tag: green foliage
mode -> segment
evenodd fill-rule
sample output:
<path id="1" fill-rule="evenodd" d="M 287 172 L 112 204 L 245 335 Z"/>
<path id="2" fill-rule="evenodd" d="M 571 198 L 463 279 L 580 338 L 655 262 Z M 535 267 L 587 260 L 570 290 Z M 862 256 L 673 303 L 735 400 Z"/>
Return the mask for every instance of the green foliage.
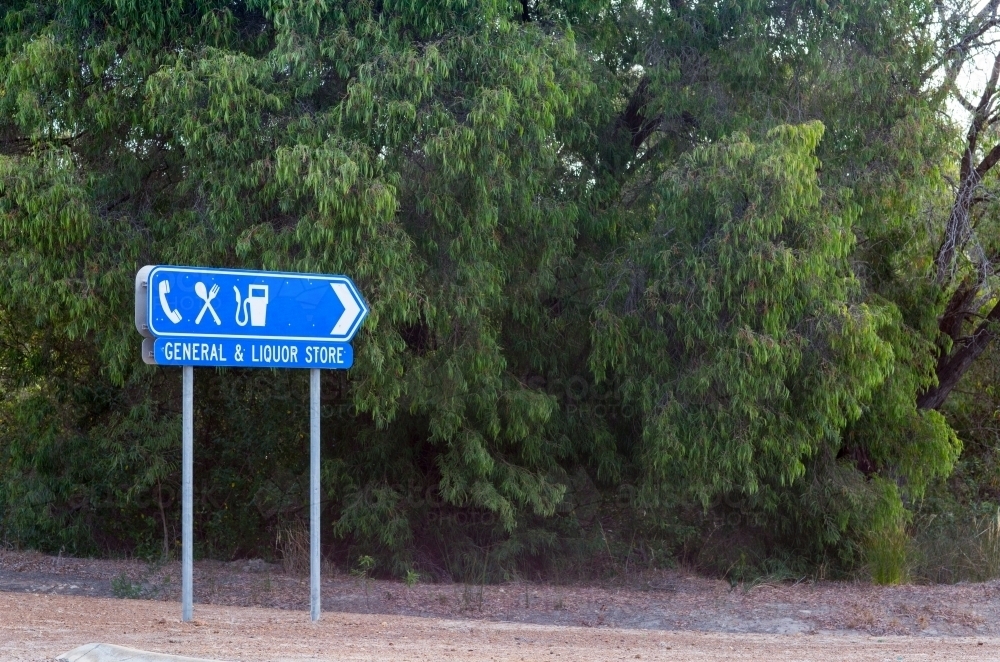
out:
<path id="1" fill-rule="evenodd" d="M 996 386 L 1000 371 L 1000 358 L 994 346 L 968 371 L 944 410 L 963 443 L 962 455 L 947 482 L 930 486 L 922 500 L 913 504 L 912 538 L 909 552 L 910 575 L 915 581 L 938 582 L 987 581 L 1000 576 L 1000 466 L 997 461 L 1000 457 L 1000 391 Z"/>
<path id="2" fill-rule="evenodd" d="M 421 573 L 495 580 L 555 568 L 557 558 L 607 558 L 614 568 L 640 548 L 651 566 L 683 557 L 717 569 L 833 566 L 844 572 L 870 562 L 879 581 L 895 581 L 908 507 L 954 467 L 962 446 L 943 415 L 916 410 L 915 396 L 932 383 L 939 297 L 930 281 L 933 248 L 920 216 L 940 209 L 948 194 L 940 163 L 954 134 L 921 77 L 938 46 L 925 28 L 933 7 L 913 2 L 499 2 L 492 0 L 385 2 L 53 1 L 7 3 L 0 27 L 0 532 L 21 544 L 80 553 L 168 553 L 178 539 L 179 373 L 142 365 L 132 318 L 133 275 L 142 264 L 167 263 L 346 273 L 356 280 L 371 305 L 350 373 L 323 374 L 324 539 L 339 559 L 370 559 L 363 572 Z M 199 370 L 196 381 L 196 534 L 199 556 L 226 557 L 269 555 L 275 534 L 300 521 L 307 498 L 305 375 L 290 372 Z M 722 519 L 733 546 L 710 538 Z"/>
<path id="3" fill-rule="evenodd" d="M 855 211 L 848 198 L 822 205 L 814 152 L 822 134 L 821 124 L 773 129 L 762 147 L 741 136 L 687 154 L 677 170 L 665 172 L 650 203 L 657 216 L 621 253 L 621 259 L 605 266 L 603 280 L 613 286 L 599 296 L 607 304 L 596 309 L 593 367 L 599 379 L 616 371 L 623 395 L 643 413 L 644 447 L 641 452 L 653 486 L 684 480 L 693 497 L 707 505 L 716 494 L 736 491 L 752 495 L 765 488 L 792 485 L 806 474 L 806 461 L 860 415 L 862 406 L 891 369 L 892 349 L 878 335 L 890 318 L 883 310 L 856 301 L 857 286 L 847 263 L 854 240 L 851 227 Z"/>
<path id="4" fill-rule="evenodd" d="M 866 549 L 870 572 L 873 581 L 878 584 L 887 585 L 893 585 L 904 583 L 908 578 L 906 570 L 908 536 L 902 526 L 894 529 L 873 534 Z"/>
<path id="5" fill-rule="evenodd" d="M 134 584 L 124 572 L 111 579 L 111 585 L 113 593 L 117 598 L 138 599 L 142 597 L 143 591 L 141 584 Z"/>
<path id="6" fill-rule="evenodd" d="M 358 558 L 355 568 L 351 569 L 351 575 L 360 580 L 363 586 L 366 604 L 366 608 L 369 608 L 369 585 L 371 578 L 371 574 L 377 563 L 373 557 L 367 555 L 363 555 Z"/>

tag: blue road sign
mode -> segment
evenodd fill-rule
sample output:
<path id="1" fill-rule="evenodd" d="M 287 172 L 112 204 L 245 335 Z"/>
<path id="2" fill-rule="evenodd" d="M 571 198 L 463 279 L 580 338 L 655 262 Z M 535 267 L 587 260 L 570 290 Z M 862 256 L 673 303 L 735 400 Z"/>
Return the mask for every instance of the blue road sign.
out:
<path id="1" fill-rule="evenodd" d="M 191 344 L 216 343 L 223 340 L 284 341 L 283 347 L 298 349 L 300 361 L 304 359 L 309 343 L 348 343 L 355 334 L 369 310 L 353 282 L 347 276 L 166 266 L 155 266 L 141 270 L 138 279 L 145 283 L 145 321 L 139 319 L 140 305 L 137 300 L 137 325 L 140 331 L 159 339 L 190 339 Z M 168 344 L 156 342 L 156 358 L 168 363 L 166 353 Z M 229 351 L 226 357 L 235 357 L 236 344 L 222 343 Z M 244 343 L 243 350 L 252 352 L 251 345 Z M 311 367 L 307 365 L 274 366 L 270 367 Z M 185 365 L 217 365 L 198 362 Z"/>
<path id="2" fill-rule="evenodd" d="M 277 340 L 249 340 L 206 337 L 187 337 L 183 338 L 157 338 L 152 345 L 156 365 L 220 366 L 225 367 L 348 369 L 353 365 L 353 347 L 348 343 L 338 343 Z"/>

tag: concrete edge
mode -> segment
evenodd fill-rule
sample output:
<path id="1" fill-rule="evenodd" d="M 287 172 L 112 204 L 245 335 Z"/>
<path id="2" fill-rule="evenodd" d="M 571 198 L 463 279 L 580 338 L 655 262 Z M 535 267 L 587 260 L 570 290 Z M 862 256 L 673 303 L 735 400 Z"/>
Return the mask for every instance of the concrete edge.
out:
<path id="1" fill-rule="evenodd" d="M 221 661 L 151 652 L 109 644 L 97 643 L 90 643 L 78 647 L 61 655 L 56 658 L 57 662 L 221 662 Z"/>

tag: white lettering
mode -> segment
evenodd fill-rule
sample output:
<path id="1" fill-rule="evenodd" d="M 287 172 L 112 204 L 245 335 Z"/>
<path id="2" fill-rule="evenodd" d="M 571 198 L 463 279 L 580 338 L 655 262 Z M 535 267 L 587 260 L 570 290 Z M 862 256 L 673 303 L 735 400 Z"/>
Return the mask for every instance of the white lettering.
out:
<path id="1" fill-rule="evenodd" d="M 224 362 L 225 360 L 222 350 L 222 344 L 212 344 L 211 347 L 210 356 L 210 360 L 216 362 Z"/>
<path id="2" fill-rule="evenodd" d="M 318 363 L 323 364 L 342 364 L 345 362 L 344 351 L 344 347 L 308 346 L 305 349 L 305 362 L 308 364 Z M 297 356 L 293 354 L 294 359 L 297 361 Z M 298 349 L 293 348 L 293 353 Z"/>
<path id="3" fill-rule="evenodd" d="M 298 362 L 297 351 L 298 353 L 298 348 L 294 346 L 293 345 L 290 349 L 290 361 L 293 362 Z"/>

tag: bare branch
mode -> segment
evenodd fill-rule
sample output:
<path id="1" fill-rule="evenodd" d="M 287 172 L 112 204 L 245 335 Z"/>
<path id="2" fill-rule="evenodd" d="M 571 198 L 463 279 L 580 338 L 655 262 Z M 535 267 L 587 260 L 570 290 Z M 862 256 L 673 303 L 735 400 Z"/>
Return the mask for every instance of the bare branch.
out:
<path id="1" fill-rule="evenodd" d="M 975 112 L 975 107 L 958 89 L 954 84 L 954 80 L 952 80 L 950 86 L 950 92 L 956 99 L 970 114 Z"/>
<path id="2" fill-rule="evenodd" d="M 983 122 L 992 110 L 991 106 L 996 90 L 997 83 L 1000 78 L 1000 52 L 994 56 L 994 61 L 989 80 L 983 90 L 982 96 L 976 110 L 977 116 L 983 117 Z"/>
<path id="3" fill-rule="evenodd" d="M 956 41 L 945 48 L 938 61 L 922 73 L 922 79 L 926 81 L 939 69 L 946 68 L 941 89 L 952 94 L 955 90 L 955 81 L 966 63 L 970 60 L 974 54 L 994 41 L 982 42 L 982 37 L 992 30 L 1000 26 L 1000 17 L 997 12 L 1000 8 L 1000 0 L 991 0 L 968 22 L 968 31 Z M 946 17 L 944 2 L 935 2 L 941 27 L 941 39 L 947 39 L 949 30 L 957 25 L 961 17 L 965 15 L 965 8 L 957 8 L 950 17 Z M 974 111 L 963 103 L 970 112 Z"/>
<path id="4" fill-rule="evenodd" d="M 990 151 L 977 166 L 976 169 L 979 179 L 982 179 L 988 171 L 994 167 L 1000 159 L 1000 144 L 993 147 Z"/>

